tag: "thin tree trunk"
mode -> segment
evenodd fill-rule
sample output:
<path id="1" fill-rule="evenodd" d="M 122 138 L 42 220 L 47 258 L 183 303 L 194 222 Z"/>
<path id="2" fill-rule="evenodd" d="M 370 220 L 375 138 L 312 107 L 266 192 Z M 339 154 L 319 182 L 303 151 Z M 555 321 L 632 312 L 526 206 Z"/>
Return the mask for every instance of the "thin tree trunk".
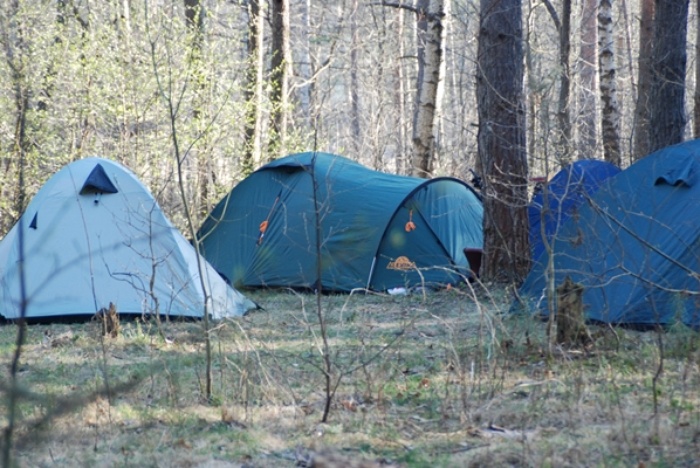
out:
<path id="1" fill-rule="evenodd" d="M 403 63 L 403 58 L 405 55 L 405 49 L 403 37 L 404 31 L 404 11 L 401 9 L 396 9 L 396 35 L 398 46 L 398 55 L 394 72 L 396 83 L 394 98 L 397 111 L 395 117 L 395 169 L 397 174 L 406 174 L 406 147 L 404 142 L 406 141 L 406 122 L 405 89 Z"/>
<path id="2" fill-rule="evenodd" d="M 203 131 L 202 118 L 204 113 L 202 108 L 205 104 L 204 91 L 206 79 L 203 75 L 202 70 L 203 64 L 202 57 L 204 42 L 204 11 L 200 0 L 184 0 L 186 24 L 190 33 L 190 65 L 195 83 L 195 101 L 192 112 L 194 124 L 198 132 Z M 210 207 L 208 201 L 209 196 L 210 170 L 206 151 L 200 149 L 195 154 L 198 194 L 199 202 L 194 204 L 193 216 L 197 219 L 204 219 L 208 213 Z"/>
<path id="3" fill-rule="evenodd" d="M 245 124 L 245 150 L 243 155 L 242 164 L 244 174 L 250 174 L 261 161 L 262 149 L 262 114 L 264 51 L 263 45 L 264 31 L 264 4 L 259 0 L 248 0 L 248 24 L 249 28 L 248 43 L 248 65 L 247 86 L 245 94 L 245 98 L 247 105 L 247 114 Z"/>
<path id="4" fill-rule="evenodd" d="M 651 60 L 653 47 L 653 31 L 655 4 L 655 0 L 640 0 L 641 8 L 640 14 L 637 92 L 635 111 L 634 140 L 633 159 L 638 159 L 650 153 L 649 122 L 650 115 L 649 98 L 651 90 L 652 74 Z"/>
<path id="5" fill-rule="evenodd" d="M 446 29 L 443 22 L 447 19 L 449 8 L 449 0 L 419 0 L 418 43 L 418 62 L 419 66 L 412 138 L 413 144 L 412 171 L 414 176 L 428 178 L 432 175 L 436 154 L 436 132 L 441 106 L 439 99 L 442 94 L 440 87 L 444 85 L 444 68 L 442 64 L 444 57 L 444 45 Z"/>
<path id="6" fill-rule="evenodd" d="M 312 105 L 313 71 L 310 41 L 311 25 L 310 20 L 311 4 L 311 0 L 297 0 L 294 9 L 298 11 L 300 19 L 298 29 L 297 47 L 295 47 L 293 52 L 295 55 L 294 63 L 296 67 L 296 74 L 301 82 L 296 86 L 295 91 L 296 100 L 299 106 L 300 120 L 306 130 L 312 130 Z"/>
<path id="7" fill-rule="evenodd" d="M 569 61 L 571 45 L 570 40 L 571 18 L 571 0 L 563 0 L 562 6 L 561 25 L 559 32 L 560 44 L 559 67 L 560 65 L 560 90 L 558 108 L 558 120 L 560 131 L 559 153 L 561 158 L 560 162 L 562 166 L 566 165 L 571 162 L 572 158 L 572 133 L 570 116 L 569 111 L 570 89 L 571 82 Z"/>
<path id="8" fill-rule="evenodd" d="M 599 38 L 599 64 L 601 97 L 603 105 L 602 112 L 602 130 L 604 157 L 606 161 L 618 166 L 621 164 L 619 126 L 620 116 L 616 85 L 616 71 L 614 51 L 614 40 L 612 14 L 612 0 L 601 0 L 598 12 Z"/>
<path id="9" fill-rule="evenodd" d="M 351 117 L 352 143 L 355 154 L 359 156 L 360 152 L 362 137 L 360 118 L 361 107 L 360 102 L 359 66 L 358 51 L 359 46 L 358 33 L 358 0 L 353 0 L 351 6 L 350 19 L 350 33 L 351 37 L 350 50 L 350 99 Z"/>
<path id="10" fill-rule="evenodd" d="M 578 109 L 576 123 L 578 132 L 577 145 L 579 158 L 595 158 L 597 151 L 597 100 L 598 94 L 597 65 L 597 0 L 582 0 L 581 39 L 578 67 L 579 71 L 578 76 L 579 84 L 578 91 Z"/>
<path id="11" fill-rule="evenodd" d="M 271 73 L 270 84 L 271 88 L 269 96 L 272 108 L 271 113 L 272 134 L 271 139 L 271 149 L 279 156 L 284 155 L 285 151 L 287 136 L 289 104 L 288 100 L 289 88 L 289 70 L 291 59 L 289 39 L 290 23 L 289 0 L 271 0 L 272 9 L 271 14 L 272 30 Z"/>
<path id="12" fill-rule="evenodd" d="M 523 90 L 524 78 L 522 32 L 522 6 L 520 0 L 481 0 L 476 84 L 479 119 L 478 142 L 479 169 L 483 177 L 484 227 L 484 258 L 482 278 L 487 281 L 510 282 L 519 283 L 529 271 L 530 261 L 529 233 L 527 211 L 528 200 L 527 179 L 526 130 Z"/>

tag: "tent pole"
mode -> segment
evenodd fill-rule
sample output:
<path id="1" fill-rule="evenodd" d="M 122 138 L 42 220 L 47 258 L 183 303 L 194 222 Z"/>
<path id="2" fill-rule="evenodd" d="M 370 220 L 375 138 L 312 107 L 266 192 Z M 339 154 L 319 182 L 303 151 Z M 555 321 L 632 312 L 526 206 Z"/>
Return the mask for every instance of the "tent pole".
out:
<path id="1" fill-rule="evenodd" d="M 367 283 L 366 289 L 369 290 L 370 288 L 371 278 L 372 278 L 376 263 L 377 256 L 375 255 L 372 262 L 368 278 Z"/>

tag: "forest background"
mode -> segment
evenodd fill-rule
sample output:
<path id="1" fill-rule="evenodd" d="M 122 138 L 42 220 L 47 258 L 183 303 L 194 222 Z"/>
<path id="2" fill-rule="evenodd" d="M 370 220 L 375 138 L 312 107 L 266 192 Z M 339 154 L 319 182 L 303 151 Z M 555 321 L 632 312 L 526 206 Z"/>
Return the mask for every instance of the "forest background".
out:
<path id="1" fill-rule="evenodd" d="M 250 172 L 266 162 L 293 152 L 315 150 L 337 153 L 382 171 L 425 176 L 449 175 L 470 181 L 477 164 L 479 122 L 476 83 L 480 4 L 465 0 L 401 2 L 291 0 L 266 2 L 205 0 L 160 1 L 118 0 L 99 2 L 86 0 L 4 1 L 0 35 L 4 54 L 0 64 L 0 234 L 4 234 L 20 216 L 23 206 L 50 176 L 68 162 L 91 154 L 111 158 L 125 164 L 150 188 L 169 217 L 181 228 L 185 221 L 176 181 L 178 159 L 183 163 L 185 185 L 197 226 L 217 200 Z M 611 101 L 600 99 L 612 86 L 619 140 L 618 164 L 626 166 L 639 155 L 639 96 L 646 97 L 640 73 L 650 56 L 643 43 L 651 27 L 648 1 L 617 1 L 606 10 L 590 0 L 555 2 L 523 2 L 522 7 L 525 75 L 522 105 L 526 112 L 528 178 L 547 177 L 572 159 L 609 157 L 604 150 L 604 119 Z M 690 116 L 696 81 L 689 73 L 682 112 Z M 434 114 L 425 124 L 425 102 L 420 93 L 433 84 Z M 426 174 L 421 172 L 415 159 L 422 145 L 429 148 Z M 437 61 L 431 56 L 430 35 L 438 34 Z M 687 69 L 695 67 L 696 52 L 687 45 Z M 425 78 L 433 66 L 439 73 L 439 82 Z M 696 28 L 690 27 L 687 44 L 695 44 Z M 695 24 L 695 5 L 690 5 L 688 24 Z M 23 185 L 17 184 L 21 160 L 25 171 Z M 682 128 L 686 137 L 692 136 L 692 125 Z"/>

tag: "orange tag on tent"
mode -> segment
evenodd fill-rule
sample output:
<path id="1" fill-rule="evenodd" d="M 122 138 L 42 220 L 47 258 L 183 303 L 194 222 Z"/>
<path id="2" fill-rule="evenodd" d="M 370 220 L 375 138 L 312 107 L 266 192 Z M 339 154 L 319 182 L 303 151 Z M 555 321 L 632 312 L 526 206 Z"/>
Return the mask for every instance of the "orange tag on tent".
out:
<path id="1" fill-rule="evenodd" d="M 268 222 L 269 221 L 265 220 L 260 225 L 259 229 L 261 234 L 263 234 L 265 233 L 268 226 Z"/>
<path id="2" fill-rule="evenodd" d="M 407 222 L 405 226 L 405 230 L 406 232 L 410 232 L 416 229 L 416 225 L 415 224 L 412 220 L 412 215 L 413 213 L 411 209 L 409 212 L 409 221 Z"/>

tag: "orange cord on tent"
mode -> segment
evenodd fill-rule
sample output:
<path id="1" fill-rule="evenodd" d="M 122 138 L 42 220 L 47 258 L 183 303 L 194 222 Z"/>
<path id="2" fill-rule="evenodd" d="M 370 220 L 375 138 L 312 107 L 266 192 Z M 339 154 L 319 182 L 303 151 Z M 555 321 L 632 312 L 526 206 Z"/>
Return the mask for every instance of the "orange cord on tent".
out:
<path id="1" fill-rule="evenodd" d="M 260 224 L 259 228 L 260 234 L 259 232 L 259 237 L 257 241 L 257 245 L 260 245 L 262 243 L 264 236 L 269 224 L 269 220 L 273 212 L 275 207 L 279 200 L 279 196 L 277 196 L 271 208 L 268 213 L 267 218 Z"/>
<path id="2" fill-rule="evenodd" d="M 406 223 L 405 228 L 406 232 L 410 232 L 416 229 L 416 225 L 415 224 L 412 220 L 413 211 L 411 209 L 409 212 L 409 221 Z"/>

